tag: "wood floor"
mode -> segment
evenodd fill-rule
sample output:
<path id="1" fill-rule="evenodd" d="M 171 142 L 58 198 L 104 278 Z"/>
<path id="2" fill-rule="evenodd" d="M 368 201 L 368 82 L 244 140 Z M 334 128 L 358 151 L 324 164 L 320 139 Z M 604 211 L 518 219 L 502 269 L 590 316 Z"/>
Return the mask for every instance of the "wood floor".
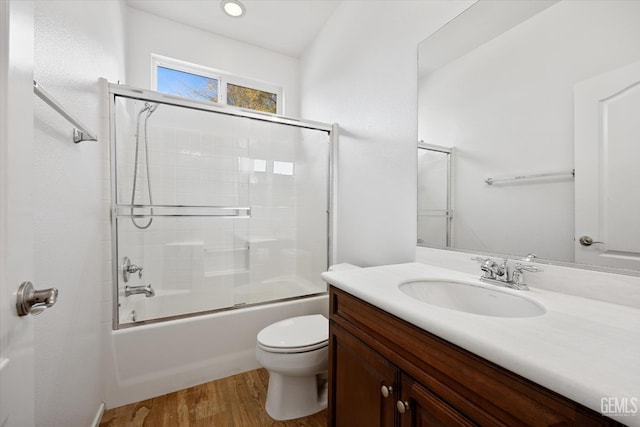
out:
<path id="1" fill-rule="evenodd" d="M 327 410 L 308 417 L 285 421 L 275 421 L 268 416 L 264 408 L 268 382 L 268 372 L 262 368 L 154 398 L 105 411 L 99 427 L 143 427 L 203 427 L 207 426 L 220 427 L 327 427 Z"/>

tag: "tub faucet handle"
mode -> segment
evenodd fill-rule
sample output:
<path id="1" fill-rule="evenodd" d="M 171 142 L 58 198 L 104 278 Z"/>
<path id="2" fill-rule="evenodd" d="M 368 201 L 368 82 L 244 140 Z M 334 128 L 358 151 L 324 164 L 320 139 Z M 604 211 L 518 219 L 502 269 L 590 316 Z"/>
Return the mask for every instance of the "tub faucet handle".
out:
<path id="1" fill-rule="evenodd" d="M 128 270 L 129 273 L 132 274 L 136 272 L 138 273 L 138 277 L 141 278 L 142 278 L 142 272 L 143 268 L 142 266 L 138 266 L 134 264 L 130 266 Z"/>
<path id="2" fill-rule="evenodd" d="M 131 263 L 130 259 L 128 257 L 124 257 L 123 260 L 121 270 L 122 268 L 122 273 L 124 282 L 127 283 L 129 280 L 130 275 L 137 272 L 139 278 L 142 278 L 142 273 L 143 267 Z"/>

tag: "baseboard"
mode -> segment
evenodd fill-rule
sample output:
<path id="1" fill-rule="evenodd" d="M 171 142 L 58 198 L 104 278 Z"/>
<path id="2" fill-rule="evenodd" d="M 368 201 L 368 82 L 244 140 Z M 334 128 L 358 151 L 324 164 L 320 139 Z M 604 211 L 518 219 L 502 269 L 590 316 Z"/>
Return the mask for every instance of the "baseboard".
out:
<path id="1" fill-rule="evenodd" d="M 92 424 L 92 427 L 98 427 L 99 425 L 105 409 L 105 403 L 101 402 L 99 406 L 98 410 Z"/>

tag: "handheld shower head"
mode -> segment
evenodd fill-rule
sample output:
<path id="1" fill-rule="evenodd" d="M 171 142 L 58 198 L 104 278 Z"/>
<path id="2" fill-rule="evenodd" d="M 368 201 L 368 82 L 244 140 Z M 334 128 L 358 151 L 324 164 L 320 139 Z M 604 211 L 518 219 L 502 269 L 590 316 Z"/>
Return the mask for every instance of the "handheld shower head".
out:
<path id="1" fill-rule="evenodd" d="M 145 108 L 143 109 L 147 110 L 147 117 L 148 117 L 155 112 L 159 105 L 159 103 L 153 104 L 145 103 Z"/>
<path id="2" fill-rule="evenodd" d="M 141 117 L 146 111 L 146 116 L 143 121 L 145 166 L 147 177 L 147 183 L 149 204 L 153 205 L 151 190 L 151 180 L 149 170 L 149 151 L 148 147 L 149 141 L 147 133 L 147 129 L 148 119 L 158 107 L 159 103 L 152 104 L 152 103 L 145 102 L 143 107 L 139 112 L 137 116 L 135 140 L 135 153 L 133 181 L 131 200 L 131 205 L 135 205 L 136 193 L 136 186 L 138 174 L 138 162 L 140 146 L 140 131 Z M 133 214 L 134 210 L 132 206 L 131 211 L 131 221 L 136 228 L 143 230 L 148 228 L 153 221 L 153 207 L 150 208 L 151 217 L 145 225 L 139 225 L 135 220 Z"/>

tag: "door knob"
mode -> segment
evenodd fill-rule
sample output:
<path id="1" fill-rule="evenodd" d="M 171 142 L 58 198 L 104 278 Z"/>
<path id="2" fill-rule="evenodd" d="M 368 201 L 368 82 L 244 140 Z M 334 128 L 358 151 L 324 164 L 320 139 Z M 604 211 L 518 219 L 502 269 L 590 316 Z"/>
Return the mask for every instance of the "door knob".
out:
<path id="1" fill-rule="evenodd" d="M 31 282 L 23 282 L 19 287 L 16 296 L 16 308 L 19 316 L 24 316 L 28 314 L 38 315 L 48 308 L 52 306 L 56 303 L 58 296 L 58 289 L 54 288 L 39 290 L 35 290 Z"/>
<path id="2" fill-rule="evenodd" d="M 581 236 L 579 239 L 579 243 L 584 246 L 590 246 L 593 244 L 604 244 L 604 242 L 600 241 L 595 241 L 589 236 L 584 235 L 586 236 Z"/>

